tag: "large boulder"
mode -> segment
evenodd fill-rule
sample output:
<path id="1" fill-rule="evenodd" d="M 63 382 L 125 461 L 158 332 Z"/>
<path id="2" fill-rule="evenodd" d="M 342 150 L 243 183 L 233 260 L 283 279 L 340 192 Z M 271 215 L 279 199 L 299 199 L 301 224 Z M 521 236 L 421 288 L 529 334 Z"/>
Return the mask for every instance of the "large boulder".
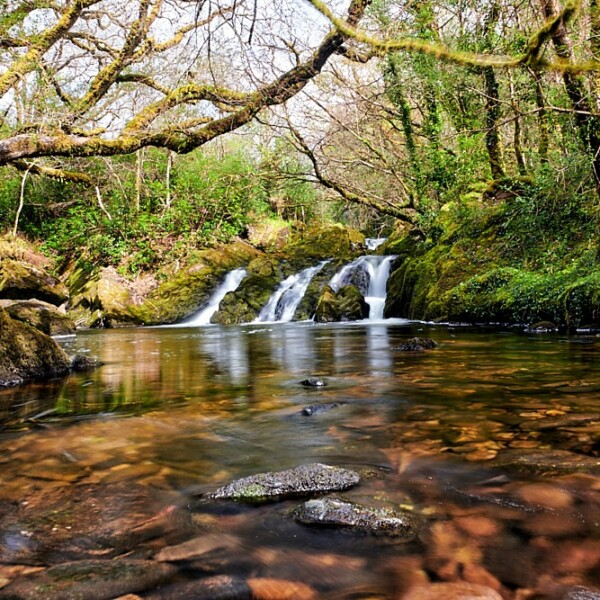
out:
<path id="1" fill-rule="evenodd" d="M 205 496 L 206 499 L 225 499 L 250 502 L 258 502 L 271 501 L 349 489 L 360 482 L 360 476 L 356 472 L 333 466 L 318 463 L 314 463 L 278 472 L 270 472 L 257 474 L 237 480 Z"/>
<path id="2" fill-rule="evenodd" d="M 66 354 L 51 337 L 30 326 L 10 318 L 4 309 L 0 308 L 0 386 L 19 384 L 26 380 L 55 377 L 65 375 L 70 370 L 70 359 Z"/>
<path id="3" fill-rule="evenodd" d="M 247 265 L 263 254 L 242 240 L 233 243 L 200 252 L 189 266 L 175 273 L 148 294 L 141 305 L 131 308 L 131 313 L 135 315 L 137 322 L 147 325 L 178 322 L 198 311 L 203 306 L 230 271 Z"/>
<path id="4" fill-rule="evenodd" d="M 354 321 L 368 318 L 369 314 L 369 307 L 359 289 L 353 285 L 346 285 L 336 293 L 329 285 L 324 288 L 316 308 L 315 317 L 315 321 L 323 323 L 342 321 Z"/>
<path id="5" fill-rule="evenodd" d="M 212 319 L 214 323 L 225 324 L 233 324 L 246 323 L 255 319 L 263 308 L 278 285 L 287 275 L 282 271 L 280 262 L 277 257 L 259 256 L 250 262 L 247 268 L 248 274 L 236 291 L 226 295 L 220 305 L 219 310 Z"/>
<path id="6" fill-rule="evenodd" d="M 118 274 L 114 267 L 103 268 L 85 283 L 78 293 L 74 294 L 71 302 L 70 313 L 80 327 L 109 327 L 137 322 L 137 318 L 133 309 L 140 301 L 135 292 L 134 285 L 125 278 Z"/>
<path id="7" fill-rule="evenodd" d="M 72 334 L 76 329 L 75 322 L 61 309 L 49 303 L 33 299 L 31 300 L 16 301 L 10 300 L 0 300 L 0 304 L 11 318 L 25 323 L 51 336 Z"/>

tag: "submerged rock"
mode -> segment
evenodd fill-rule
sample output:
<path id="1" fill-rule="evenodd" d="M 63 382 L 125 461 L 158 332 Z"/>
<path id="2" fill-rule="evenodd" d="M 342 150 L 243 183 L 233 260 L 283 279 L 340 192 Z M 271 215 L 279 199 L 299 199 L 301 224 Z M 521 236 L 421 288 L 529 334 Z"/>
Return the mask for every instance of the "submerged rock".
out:
<path id="1" fill-rule="evenodd" d="M 4 309 L 0 308 L 0 386 L 15 385 L 29 379 L 38 379 L 55 377 L 67 374 L 70 368 L 70 361 L 68 356 L 51 337 L 30 326 L 10 318 Z"/>
<path id="2" fill-rule="evenodd" d="M 188 582 L 176 583 L 162 589 L 156 593 L 145 597 L 149 600 L 187 600 L 191 599 L 198 600 L 252 600 L 254 596 L 250 587 L 247 582 L 243 579 L 226 575 L 219 575 Z"/>
<path id="3" fill-rule="evenodd" d="M 420 585 L 412 587 L 403 597 L 402 595 L 403 600 L 502 600 L 502 596 L 497 592 L 491 588 L 486 586 L 463 582 L 445 582 L 441 583 L 434 583 L 426 585 Z"/>
<path id="4" fill-rule="evenodd" d="M 405 342 L 399 346 L 392 348 L 395 350 L 409 352 L 418 352 L 435 348 L 438 344 L 433 339 L 427 338 L 414 337 L 409 339 Z"/>
<path id="5" fill-rule="evenodd" d="M 356 472 L 338 467 L 314 463 L 283 471 L 262 473 L 237 480 L 205 496 L 208 499 L 226 499 L 253 502 L 271 501 L 314 494 L 348 489 L 360 483 L 360 477 Z"/>
<path id="6" fill-rule="evenodd" d="M 16 508 L 0 511 L 0 563 L 13 564 L 45 565 L 90 558 L 110 558 L 128 551 L 145 541 L 175 532 L 187 531 L 188 514 L 170 505 L 165 508 L 165 493 L 130 482 L 101 485 L 78 485 L 76 494 L 70 486 L 55 487 L 25 497 Z M 72 482 L 90 470 L 76 465 L 68 468 L 47 463 L 31 466 L 25 475 L 38 480 Z"/>
<path id="7" fill-rule="evenodd" d="M 324 387 L 328 385 L 327 381 L 324 380 L 319 378 L 312 378 L 312 377 L 301 381 L 300 384 L 306 387 Z"/>
<path id="8" fill-rule="evenodd" d="M 383 535 L 410 540 L 414 539 L 416 532 L 416 521 L 413 515 L 407 512 L 396 509 L 367 506 L 336 498 L 322 498 L 309 500 L 292 511 L 293 518 L 302 524 L 346 528 L 357 531 L 378 535 Z"/>
<path id="9" fill-rule="evenodd" d="M 542 452 L 532 452 L 526 453 L 522 450 L 505 450 L 499 453 L 495 462 L 499 466 L 514 468 L 528 472 L 541 473 L 567 473 L 581 471 L 600 472 L 600 457 L 592 457 L 572 452 L 561 450 L 550 450 Z"/>
<path id="10" fill-rule="evenodd" d="M 26 600 L 46 600 L 50 598 L 70 600 L 108 600 L 126 594 L 142 591 L 153 588 L 167 580 L 175 574 L 176 569 L 170 565 L 144 560 L 90 560 L 71 562 L 52 567 L 44 571 L 18 579 L 0 591 L 0 598 Z"/>

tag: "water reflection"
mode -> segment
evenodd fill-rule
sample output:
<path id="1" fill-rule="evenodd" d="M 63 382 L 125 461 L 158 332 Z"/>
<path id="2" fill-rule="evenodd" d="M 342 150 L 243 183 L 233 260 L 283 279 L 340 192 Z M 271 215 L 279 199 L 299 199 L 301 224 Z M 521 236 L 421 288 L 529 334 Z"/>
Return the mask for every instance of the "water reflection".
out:
<path id="1" fill-rule="evenodd" d="M 70 352 L 85 352 L 107 363 L 98 370 L 47 383 L 0 391 L 0 411 L 5 429 L 0 439 L 0 578 L 17 576 L 2 564 L 51 565 L 67 559 L 132 555 L 155 558 L 164 548 L 202 536 L 227 540 L 224 550 L 181 565 L 178 582 L 204 581 L 209 573 L 307 584 L 317 598 L 399 598 L 410 588 L 424 584 L 429 597 L 462 597 L 470 585 L 484 586 L 488 598 L 559 600 L 578 587 L 597 595 L 600 584 L 600 482 L 600 339 L 590 337 L 566 339 L 469 330 L 390 323 L 317 325 L 304 323 L 291 325 L 121 330 L 83 333 L 64 342 Z M 388 540 L 302 527 L 288 518 L 293 502 L 257 507 L 230 506 L 211 512 L 204 509 L 198 495 L 237 477 L 316 461 L 362 469 L 364 482 L 347 496 L 359 502 L 410 505 L 420 516 L 422 529 L 416 543 L 397 545 Z M 440 347 L 430 352 L 401 352 L 394 349 L 414 334 L 436 338 Z M 316 389 L 302 387 L 300 381 L 310 375 L 326 379 L 330 385 Z M 306 406 L 321 407 L 309 415 L 302 411 Z M 460 588 L 434 588 L 449 583 Z"/>

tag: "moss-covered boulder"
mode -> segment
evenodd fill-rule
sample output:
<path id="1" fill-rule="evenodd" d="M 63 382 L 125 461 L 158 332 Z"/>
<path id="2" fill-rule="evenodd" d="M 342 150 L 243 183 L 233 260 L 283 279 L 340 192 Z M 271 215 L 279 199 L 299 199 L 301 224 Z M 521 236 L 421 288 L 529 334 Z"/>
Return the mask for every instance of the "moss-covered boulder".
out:
<path id="1" fill-rule="evenodd" d="M 342 321 L 354 321 L 368 318 L 369 314 L 369 307 L 359 289 L 354 285 L 348 285 L 341 288 L 337 293 L 329 286 L 325 287 L 320 297 L 316 308 L 315 317 L 315 321 L 322 323 Z"/>
<path id="2" fill-rule="evenodd" d="M 65 375 L 70 370 L 70 359 L 52 338 L 30 326 L 10 318 L 4 309 L 0 308 L 0 386 L 15 385 L 29 379 L 39 379 Z"/>
<path id="3" fill-rule="evenodd" d="M 292 235 L 290 241 L 283 250 L 290 260 L 301 268 L 307 267 L 316 260 L 323 260 L 331 258 L 349 260 L 364 252 L 365 236 L 358 231 L 339 224 L 322 225 L 303 228 Z"/>
<path id="4" fill-rule="evenodd" d="M 7 313 L 11 318 L 28 324 L 51 336 L 71 334 L 76 330 L 75 322 L 62 310 L 51 304 L 37 300 L 16 301 L 8 300 L 0 301 L 0 306 L 4 307 Z"/>
<path id="5" fill-rule="evenodd" d="M 85 283 L 80 291 L 73 296 L 70 307 L 70 314 L 80 327 L 111 327 L 134 323 L 138 321 L 134 308 L 141 301 L 136 294 L 134 284 L 118 274 L 113 267 L 101 268 L 90 280 Z"/>
<path id="6" fill-rule="evenodd" d="M 212 293 L 223 280 L 228 272 L 237 268 L 244 267 L 263 254 L 244 241 L 238 241 L 234 243 L 203 251 L 198 254 L 191 265 L 175 273 L 150 293 L 141 304 L 131 309 L 137 321 L 146 325 L 178 322 L 200 310 L 210 297 Z"/>
<path id="7" fill-rule="evenodd" d="M 283 269 L 284 265 L 280 261 L 279 257 L 265 255 L 254 259 L 247 267 L 247 275 L 235 292 L 228 293 L 221 303 L 218 311 L 213 317 L 212 322 L 222 324 L 236 324 L 249 322 L 257 318 L 261 310 L 267 303 L 270 297 L 281 281 L 287 276 Z"/>
<path id="8" fill-rule="evenodd" d="M 65 285 L 41 267 L 30 264 L 24 260 L 19 260 L 12 258 L 0 257 L 0 298 L 20 300 L 37 299 L 58 306 L 64 303 L 70 295 Z"/>

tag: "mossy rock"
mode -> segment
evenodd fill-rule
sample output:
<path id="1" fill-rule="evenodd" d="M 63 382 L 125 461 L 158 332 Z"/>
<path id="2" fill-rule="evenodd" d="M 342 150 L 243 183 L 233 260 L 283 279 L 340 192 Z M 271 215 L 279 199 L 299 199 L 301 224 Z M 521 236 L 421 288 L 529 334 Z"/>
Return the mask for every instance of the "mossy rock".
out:
<path id="1" fill-rule="evenodd" d="M 304 295 L 295 312 L 294 319 L 299 321 L 312 319 L 315 315 L 321 295 L 332 278 L 339 269 L 347 262 L 336 260 L 328 263 L 314 276 L 306 290 Z"/>
<path id="2" fill-rule="evenodd" d="M 69 293 L 65 285 L 41 267 L 35 266 L 23 261 L 10 258 L 3 258 L 0 262 L 0 298 L 7 299 L 22 300 L 37 299 L 58 306 L 64 303 L 69 298 Z"/>
<path id="3" fill-rule="evenodd" d="M 96 276 L 85 284 L 79 293 L 72 298 L 70 310 L 73 317 L 81 327 L 111 327 L 139 322 L 135 313 L 136 299 L 132 284 L 118 274 L 114 268 L 110 267 L 101 269 Z"/>
<path id="4" fill-rule="evenodd" d="M 51 337 L 30 326 L 10 318 L 4 309 L 0 308 L 0 386 L 19 384 L 26 380 L 49 378 L 67 374 L 70 368 L 70 359 L 66 354 Z"/>
<path id="5" fill-rule="evenodd" d="M 261 310 L 267 303 L 271 295 L 285 276 L 282 270 L 282 265 L 277 257 L 262 256 L 253 260 L 247 267 L 248 274 L 236 291 L 227 294 L 220 304 L 219 310 L 212 318 L 212 323 L 225 324 L 236 324 L 249 322 L 257 318 Z"/>
<path id="6" fill-rule="evenodd" d="M 148 324 L 174 323 L 180 321 L 201 309 L 229 271 L 244 266 L 262 256 L 261 252 L 244 242 L 237 242 L 201 252 L 194 263 L 176 273 L 150 293 L 141 305 L 131 309 L 138 322 Z"/>
<path id="7" fill-rule="evenodd" d="M 349 260 L 362 253 L 364 249 L 365 237 L 358 231 L 339 224 L 307 227 L 293 235 L 291 241 L 282 251 L 301 269 L 311 265 L 306 261 L 324 260 L 332 258 Z"/>
<path id="8" fill-rule="evenodd" d="M 38 300 L 28 300 L 26 301 L 0 301 L 11 318 L 25 323 L 51 336 L 71 334 L 76 330 L 75 322 L 62 311 L 55 306 Z"/>
<path id="9" fill-rule="evenodd" d="M 343 287 L 336 293 L 330 286 L 326 286 L 322 293 L 316 308 L 315 317 L 315 321 L 320 323 L 343 321 L 354 321 L 368 318 L 369 312 L 369 307 L 359 289 L 353 285 L 348 285 Z"/>

